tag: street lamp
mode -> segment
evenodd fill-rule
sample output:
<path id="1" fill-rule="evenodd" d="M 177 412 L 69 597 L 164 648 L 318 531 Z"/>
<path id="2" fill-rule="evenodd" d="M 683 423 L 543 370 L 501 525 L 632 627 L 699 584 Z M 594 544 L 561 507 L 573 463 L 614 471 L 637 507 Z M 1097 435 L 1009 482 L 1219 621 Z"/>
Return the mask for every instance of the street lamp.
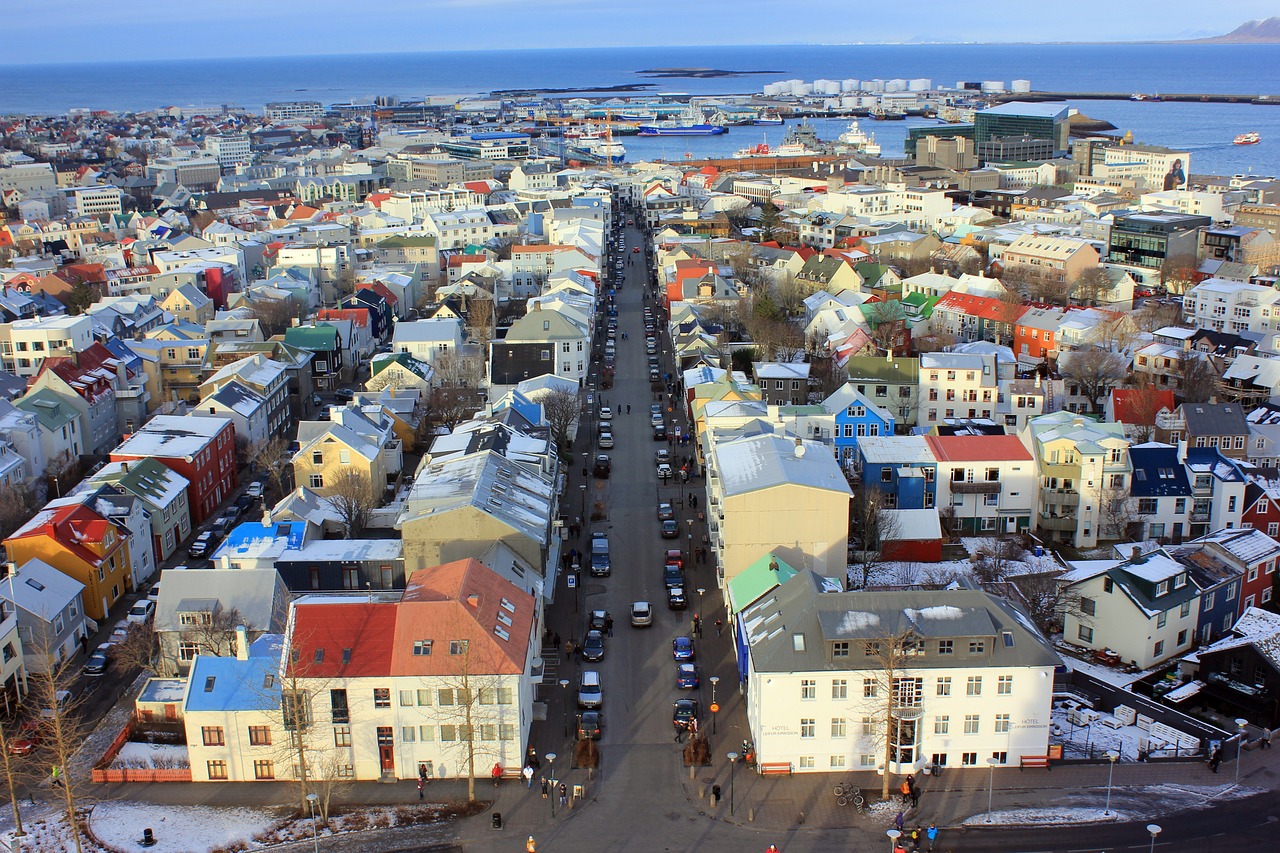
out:
<path id="1" fill-rule="evenodd" d="M 717 676 L 711 676 L 709 679 L 712 689 L 712 695 L 711 708 L 713 724 L 713 734 L 717 732 L 716 721 L 719 708 L 716 699 L 716 688 L 720 678 Z"/>
<path id="2" fill-rule="evenodd" d="M 890 853 L 894 853 L 897 848 L 897 840 L 902 834 L 897 828 L 892 828 L 886 831 L 886 834 L 890 839 L 891 844 Z"/>
<path id="3" fill-rule="evenodd" d="M 1237 750 L 1236 761 L 1235 784 L 1238 785 L 1240 776 L 1240 766 L 1242 762 L 1245 731 L 1248 721 L 1242 718 L 1238 718 L 1234 720 L 1237 727 Z"/>
<path id="4" fill-rule="evenodd" d="M 1163 829 L 1160 825 L 1152 823 L 1147 825 L 1146 828 L 1151 837 L 1151 841 L 1149 849 L 1153 853 L 1156 838 Z"/>
<path id="5" fill-rule="evenodd" d="M 1106 799 L 1106 803 L 1104 809 L 1104 816 L 1111 816 L 1109 805 L 1115 764 L 1119 757 L 1119 753 L 1115 750 L 1108 750 L 1106 754 L 1110 764 Z"/>
<path id="6" fill-rule="evenodd" d="M 701 628 L 703 613 L 703 598 L 705 591 L 705 587 L 699 587 L 696 591 L 699 596 L 698 618 L 699 626 Z"/>
<path id="7" fill-rule="evenodd" d="M 315 809 L 319 798 L 316 793 L 308 793 L 306 796 L 310 812 L 313 831 L 313 848 L 318 853 L 318 834 Z"/>
<path id="8" fill-rule="evenodd" d="M 546 753 L 546 757 L 549 763 L 549 768 L 551 788 L 551 815 L 554 820 L 555 814 L 556 799 L 558 796 L 558 787 L 554 772 L 554 763 L 557 756 L 552 752 Z"/>
<path id="9" fill-rule="evenodd" d="M 580 485 L 581 499 L 581 505 L 580 516 L 585 517 L 586 513 L 585 504 L 586 506 L 586 499 L 587 485 L 584 483 Z"/>
<path id="10" fill-rule="evenodd" d="M 994 755 L 986 760 L 989 766 L 989 789 L 988 796 L 987 823 L 991 823 L 993 793 L 994 769 L 1000 762 Z"/>
<path id="11" fill-rule="evenodd" d="M 730 763 L 730 797 L 731 817 L 734 813 L 734 766 L 739 756 L 737 752 L 727 752 L 727 757 Z"/>
<path id="12" fill-rule="evenodd" d="M 570 682 L 566 679 L 562 679 L 558 681 L 562 689 L 562 708 L 564 720 L 563 734 L 566 739 L 568 735 L 567 696 L 567 688 Z"/>

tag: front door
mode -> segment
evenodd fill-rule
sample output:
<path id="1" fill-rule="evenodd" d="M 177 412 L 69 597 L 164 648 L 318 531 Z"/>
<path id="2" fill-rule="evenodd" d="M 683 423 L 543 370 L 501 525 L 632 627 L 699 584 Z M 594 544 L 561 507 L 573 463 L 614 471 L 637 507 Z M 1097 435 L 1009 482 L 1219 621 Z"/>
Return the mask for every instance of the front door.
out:
<path id="1" fill-rule="evenodd" d="M 377 741 L 378 745 L 381 771 L 385 774 L 394 774 L 394 750 L 393 731 L 392 727 L 377 727 Z"/>

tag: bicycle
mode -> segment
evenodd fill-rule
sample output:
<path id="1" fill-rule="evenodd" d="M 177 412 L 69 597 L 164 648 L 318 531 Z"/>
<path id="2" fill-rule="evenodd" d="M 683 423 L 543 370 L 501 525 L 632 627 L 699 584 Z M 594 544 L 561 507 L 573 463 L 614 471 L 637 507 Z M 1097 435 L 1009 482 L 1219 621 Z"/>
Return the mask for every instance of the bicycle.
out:
<path id="1" fill-rule="evenodd" d="M 838 783 L 834 788 L 837 805 L 843 807 L 852 804 L 858 812 L 862 812 L 865 804 L 865 799 L 861 794 L 860 788 L 855 785 L 852 782 Z"/>

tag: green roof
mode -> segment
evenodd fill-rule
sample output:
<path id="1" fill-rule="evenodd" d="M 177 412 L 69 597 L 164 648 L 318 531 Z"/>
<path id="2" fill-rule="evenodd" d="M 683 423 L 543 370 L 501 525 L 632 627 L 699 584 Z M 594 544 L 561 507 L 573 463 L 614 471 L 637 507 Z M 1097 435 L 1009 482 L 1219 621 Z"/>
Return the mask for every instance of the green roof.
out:
<path id="1" fill-rule="evenodd" d="M 395 236 L 384 239 L 376 245 L 380 248 L 428 248 L 436 246 L 436 238 L 432 235 L 422 235 L 420 236 Z"/>
<path id="2" fill-rule="evenodd" d="M 797 574 L 797 570 L 772 554 L 766 554 L 728 581 L 729 595 L 729 605 L 735 614 L 749 606 L 774 588 L 790 579 Z M 777 566 L 776 570 L 771 566 L 775 561 Z"/>
<path id="3" fill-rule="evenodd" d="M 846 370 L 851 380 L 881 381 L 886 383 L 907 384 L 914 385 L 918 384 L 919 366 L 919 359 L 914 357 L 896 357 L 891 361 L 882 356 L 854 356 L 847 360 Z"/>
<path id="4" fill-rule="evenodd" d="M 430 365 L 413 358 L 409 353 L 395 353 L 376 356 L 371 363 L 371 379 L 382 372 L 393 364 L 399 364 L 412 373 L 425 381 L 431 381 Z"/>
<path id="5" fill-rule="evenodd" d="M 285 343 L 312 351 L 331 351 L 337 348 L 337 328 L 327 323 L 319 323 L 312 326 L 301 326 L 288 328 L 285 333 Z"/>
<path id="6" fill-rule="evenodd" d="M 825 409 L 821 405 L 813 404 L 807 404 L 803 405 L 796 405 L 780 406 L 778 412 L 780 416 L 821 416 L 827 414 Z"/>
<path id="7" fill-rule="evenodd" d="M 78 411 L 52 390 L 45 388 L 25 395 L 14 404 L 17 408 L 35 414 L 41 426 L 49 430 L 56 430 L 75 420 L 79 415 Z"/>

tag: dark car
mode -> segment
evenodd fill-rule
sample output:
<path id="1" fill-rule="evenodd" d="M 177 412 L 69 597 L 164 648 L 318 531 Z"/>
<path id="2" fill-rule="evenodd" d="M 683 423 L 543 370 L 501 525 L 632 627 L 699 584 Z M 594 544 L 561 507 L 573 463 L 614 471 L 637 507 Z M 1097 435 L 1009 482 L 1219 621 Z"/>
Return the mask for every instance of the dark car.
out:
<path id="1" fill-rule="evenodd" d="M 587 631 L 587 633 L 583 641 L 582 652 L 583 659 L 592 662 L 597 662 L 603 659 L 604 655 L 604 634 L 598 630 Z"/>
<path id="2" fill-rule="evenodd" d="M 578 714 L 578 740 L 600 740 L 604 724 L 602 712 L 597 710 L 588 710 Z"/>
<path id="3" fill-rule="evenodd" d="M 611 461 L 609 455 L 601 454 L 595 457 L 593 472 L 594 477 L 601 479 L 608 479 L 611 471 Z"/>
<path id="4" fill-rule="evenodd" d="M 663 575 L 664 585 L 667 589 L 684 586 L 684 580 L 682 571 L 678 566 L 671 564 L 667 564 L 664 568 Z"/>
<path id="5" fill-rule="evenodd" d="M 692 661 L 695 656 L 695 651 L 692 639 L 686 636 L 681 636 L 675 638 L 672 642 L 673 658 L 677 661 Z"/>
<path id="6" fill-rule="evenodd" d="M 199 534 L 189 549 L 189 555 L 194 558 L 203 558 L 209 555 L 212 551 L 221 537 L 210 530 Z"/>
<path id="7" fill-rule="evenodd" d="M 677 665 L 676 672 L 676 685 L 678 689 L 697 689 L 700 685 L 700 674 L 697 666 L 692 663 L 685 662 Z"/>
<path id="8" fill-rule="evenodd" d="M 105 673 L 109 665 L 109 661 L 107 655 L 101 651 L 95 651 L 87 660 L 83 668 L 84 674 L 92 676 L 99 676 Z"/>
<path id="9" fill-rule="evenodd" d="M 589 613 L 588 622 L 588 631 L 602 631 L 606 630 L 607 623 L 609 616 L 608 612 L 604 610 L 594 610 Z"/>
<path id="10" fill-rule="evenodd" d="M 334 391 L 334 399 L 340 402 L 344 403 L 352 401 L 354 399 L 355 393 L 353 390 L 345 388 L 339 388 Z"/>
<path id="11" fill-rule="evenodd" d="M 668 589 L 668 608 L 672 610 L 683 610 L 687 609 L 687 599 L 683 587 L 672 587 Z"/>
<path id="12" fill-rule="evenodd" d="M 653 440 L 665 441 L 667 437 L 666 429 L 664 425 L 657 425 L 653 427 Z"/>
<path id="13" fill-rule="evenodd" d="M 659 502 L 657 509 L 657 513 L 659 521 L 664 521 L 674 519 L 675 516 L 674 509 L 671 502 Z"/>
<path id="14" fill-rule="evenodd" d="M 662 538 L 673 539 L 679 537 L 679 524 L 674 520 L 666 520 L 662 522 L 661 531 Z"/>
<path id="15" fill-rule="evenodd" d="M 691 723 L 700 717 L 700 703 L 694 699 L 683 698 L 676 700 L 673 704 L 673 724 L 678 729 L 687 729 Z"/>
<path id="16" fill-rule="evenodd" d="M 239 496 L 236 500 L 235 505 L 241 514 L 247 511 L 253 506 L 255 499 L 247 493 Z"/>

